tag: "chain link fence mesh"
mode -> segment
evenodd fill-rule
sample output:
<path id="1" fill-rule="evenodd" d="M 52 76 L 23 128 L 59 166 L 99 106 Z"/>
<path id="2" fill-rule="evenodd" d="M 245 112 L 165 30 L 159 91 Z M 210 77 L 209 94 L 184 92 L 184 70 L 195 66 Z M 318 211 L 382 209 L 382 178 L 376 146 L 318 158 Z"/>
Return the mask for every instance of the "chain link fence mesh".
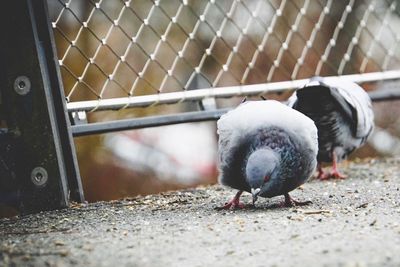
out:
<path id="1" fill-rule="evenodd" d="M 193 89 L 270 83 L 303 79 L 316 75 L 329 76 L 378 72 L 382 73 L 400 69 L 400 2 L 395 0 L 352 0 L 344 1 L 322 0 L 177 0 L 154 1 L 150 0 L 135 1 L 108 0 L 51 0 L 49 4 L 52 23 L 65 91 L 69 105 L 84 101 L 97 101 L 99 107 L 106 100 L 118 99 L 122 101 L 118 108 L 128 107 L 127 103 L 144 96 L 159 96 L 173 92 L 179 103 L 185 101 L 185 93 Z M 155 105 L 158 101 L 154 97 L 146 104 Z"/>

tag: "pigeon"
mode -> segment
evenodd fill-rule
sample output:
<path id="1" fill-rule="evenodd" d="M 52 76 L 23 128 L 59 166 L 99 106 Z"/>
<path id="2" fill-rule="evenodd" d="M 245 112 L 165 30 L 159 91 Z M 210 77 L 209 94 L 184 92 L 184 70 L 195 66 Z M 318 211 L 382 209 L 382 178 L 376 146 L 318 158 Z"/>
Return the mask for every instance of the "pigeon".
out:
<path id="1" fill-rule="evenodd" d="M 289 192 L 301 185 L 314 173 L 317 163 L 316 158 L 318 150 L 317 129 L 313 121 L 305 115 L 275 100 L 245 101 L 234 109 L 224 114 L 217 122 L 219 165 L 219 175 L 218 179 L 220 184 L 239 190 L 233 199 L 217 209 L 232 209 L 246 207 L 239 200 L 244 191 L 252 193 L 253 206 L 259 196 L 269 198 L 283 194 L 285 198 L 284 206 L 288 206 L 308 204 L 309 202 L 299 202 L 290 197 Z"/>
<path id="2" fill-rule="evenodd" d="M 321 77 L 313 77 L 305 86 L 297 90 L 288 100 L 288 105 L 311 118 L 316 124 L 318 131 L 319 152 L 317 157 L 318 165 L 318 179 L 340 178 L 344 179 L 346 176 L 339 172 L 337 163 L 343 160 L 352 152 L 364 144 L 374 128 L 374 117 L 370 98 L 366 92 L 356 83 L 338 78 L 336 79 L 325 79 Z M 332 163 L 332 168 L 331 172 L 324 172 L 322 165 L 323 162 L 328 163 Z"/>

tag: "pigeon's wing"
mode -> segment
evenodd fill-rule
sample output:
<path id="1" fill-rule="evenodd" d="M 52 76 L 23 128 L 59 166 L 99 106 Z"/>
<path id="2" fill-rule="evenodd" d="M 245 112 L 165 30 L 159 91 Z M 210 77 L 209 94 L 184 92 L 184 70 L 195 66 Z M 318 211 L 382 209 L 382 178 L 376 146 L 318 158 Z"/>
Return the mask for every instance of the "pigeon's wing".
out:
<path id="1" fill-rule="evenodd" d="M 332 80 L 326 80 L 321 82 L 331 89 L 331 94 L 337 101 L 341 106 L 347 115 L 351 116 L 357 124 L 356 130 L 355 137 L 360 138 L 366 138 L 371 132 L 374 126 L 374 118 L 371 101 L 368 95 L 360 86 L 353 82 L 341 79 L 336 79 Z"/>
<path id="2" fill-rule="evenodd" d="M 336 79 L 324 79 L 320 77 L 313 77 L 305 86 L 297 90 L 308 87 L 319 86 L 329 87 L 332 95 L 348 118 L 356 123 L 354 128 L 356 129 L 355 136 L 357 138 L 366 138 L 371 133 L 374 126 L 374 118 L 371 101 L 368 95 L 360 86 L 353 82 L 338 78 Z M 298 98 L 295 92 L 287 101 L 286 103 L 289 107 L 296 108 Z"/>
<path id="3" fill-rule="evenodd" d="M 227 157 L 232 153 L 231 150 L 236 146 L 239 140 L 241 132 L 241 127 L 236 127 L 239 125 L 245 123 L 237 120 L 239 119 L 243 120 L 243 117 L 239 116 L 236 110 L 243 105 L 246 105 L 250 102 L 244 102 L 239 105 L 236 109 L 229 111 L 221 116 L 217 123 L 217 133 L 219 137 L 218 143 L 219 159 L 221 164 L 225 164 Z"/>

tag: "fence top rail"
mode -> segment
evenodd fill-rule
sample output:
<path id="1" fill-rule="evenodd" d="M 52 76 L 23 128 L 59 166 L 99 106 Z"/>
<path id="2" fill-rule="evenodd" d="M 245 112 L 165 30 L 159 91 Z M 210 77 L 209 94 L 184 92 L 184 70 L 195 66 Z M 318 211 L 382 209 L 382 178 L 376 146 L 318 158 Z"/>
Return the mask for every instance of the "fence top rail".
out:
<path id="1" fill-rule="evenodd" d="M 235 96 L 247 96 L 287 91 L 302 87 L 309 79 L 294 80 L 268 83 L 235 86 L 208 88 L 193 90 L 189 90 L 178 92 L 154 94 L 151 95 L 126 97 L 85 101 L 80 101 L 67 103 L 67 109 L 69 112 L 84 111 L 90 112 L 104 110 L 116 110 L 137 107 L 145 107 L 163 104 L 174 104 L 189 101 L 197 101 L 206 98 L 223 98 Z M 340 79 L 350 80 L 357 83 L 374 82 L 379 81 L 400 79 L 400 70 L 394 70 L 392 71 L 378 72 L 324 77 L 329 80 Z"/>

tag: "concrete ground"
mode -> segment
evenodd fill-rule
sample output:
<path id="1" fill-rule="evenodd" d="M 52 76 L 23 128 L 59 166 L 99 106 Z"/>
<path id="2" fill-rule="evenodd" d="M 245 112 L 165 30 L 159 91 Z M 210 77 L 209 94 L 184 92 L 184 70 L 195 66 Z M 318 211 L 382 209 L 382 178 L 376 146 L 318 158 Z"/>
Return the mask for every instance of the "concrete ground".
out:
<path id="1" fill-rule="evenodd" d="M 389 158 L 380 160 L 369 160 L 342 164 L 344 173 L 348 175 L 348 179 L 322 182 L 313 180 L 290 194 L 298 200 L 312 200 L 312 204 L 304 207 L 282 208 L 278 205 L 284 198 L 259 199 L 257 207 L 234 211 L 218 211 L 213 208 L 221 205 L 235 194 L 233 190 L 217 186 L 211 186 L 105 203 L 101 202 L 87 205 L 77 205 L 68 209 L 9 219 L 0 219 L 0 266 L 216 266 L 237 266 L 241 264 L 254 267 L 261 266 L 400 266 L 400 159 Z M 251 198 L 247 193 L 242 199 L 250 204 Z"/>

